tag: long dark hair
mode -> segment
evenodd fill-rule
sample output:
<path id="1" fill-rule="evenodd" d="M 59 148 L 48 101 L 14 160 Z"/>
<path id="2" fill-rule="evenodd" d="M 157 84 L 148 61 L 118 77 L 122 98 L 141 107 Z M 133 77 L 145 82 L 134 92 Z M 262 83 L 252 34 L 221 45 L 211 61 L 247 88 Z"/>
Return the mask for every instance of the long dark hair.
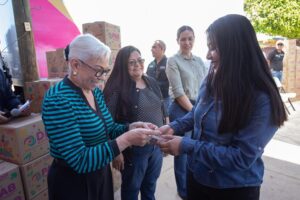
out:
<path id="1" fill-rule="evenodd" d="M 106 101 L 109 101 L 109 97 L 116 91 L 119 95 L 120 93 L 119 99 L 118 106 L 122 108 L 123 115 L 128 115 L 130 112 L 130 106 L 132 101 L 131 98 L 130 92 L 131 88 L 135 88 L 136 84 L 136 82 L 130 78 L 130 76 L 128 72 L 128 61 L 130 56 L 132 52 L 136 51 L 140 54 L 141 54 L 139 50 L 135 47 L 133 46 L 127 46 L 120 49 L 116 57 L 116 58 L 112 72 L 110 76 L 105 85 L 104 91 L 104 94 Z"/>
<path id="2" fill-rule="evenodd" d="M 231 14 L 218 19 L 211 24 L 206 31 L 208 39 L 213 45 L 215 45 L 220 57 L 219 65 L 215 73 L 211 67 L 207 80 L 207 96 L 213 96 L 216 101 L 222 101 L 222 114 L 220 123 L 218 128 L 220 133 L 236 131 L 246 126 L 252 110 L 251 109 L 255 100 L 255 95 L 257 91 L 262 91 L 269 95 L 271 104 L 272 114 L 272 120 L 274 125 L 281 126 L 287 117 L 279 92 L 273 79 L 266 61 L 260 48 L 257 40 L 255 32 L 250 22 L 246 17 L 239 15 Z"/>

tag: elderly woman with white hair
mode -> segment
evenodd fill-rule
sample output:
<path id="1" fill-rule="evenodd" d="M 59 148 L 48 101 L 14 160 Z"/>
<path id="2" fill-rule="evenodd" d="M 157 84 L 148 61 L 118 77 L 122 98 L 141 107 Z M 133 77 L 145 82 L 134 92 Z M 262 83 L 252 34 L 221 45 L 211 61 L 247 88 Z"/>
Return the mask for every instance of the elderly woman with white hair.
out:
<path id="1" fill-rule="evenodd" d="M 110 54 L 110 49 L 92 35 L 87 34 L 78 36 L 73 40 L 69 46 L 68 62 L 69 66 L 69 74 L 61 82 L 50 88 L 44 98 L 42 115 L 45 128 L 49 138 L 50 148 L 50 153 L 54 160 L 49 170 L 48 177 L 49 200 L 64 200 L 68 199 L 77 200 L 98 200 L 103 199 L 108 200 L 113 199 L 113 194 L 112 177 L 109 163 L 126 148 L 132 145 L 144 146 L 148 141 L 150 135 L 159 134 L 154 125 L 149 123 L 137 122 L 126 125 L 118 124 L 114 122 L 105 104 L 101 90 L 97 86 L 100 80 L 105 80 L 105 77 L 108 72 L 108 62 Z"/>

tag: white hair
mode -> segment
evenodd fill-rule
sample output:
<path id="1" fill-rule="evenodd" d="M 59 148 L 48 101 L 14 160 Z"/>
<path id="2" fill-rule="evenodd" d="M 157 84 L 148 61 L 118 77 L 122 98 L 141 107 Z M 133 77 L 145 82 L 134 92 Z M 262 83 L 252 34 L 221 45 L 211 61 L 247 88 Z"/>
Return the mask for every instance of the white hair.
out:
<path id="1" fill-rule="evenodd" d="M 86 61 L 90 59 L 98 58 L 101 60 L 99 61 L 104 61 L 110 57 L 111 52 L 110 48 L 95 37 L 93 35 L 89 34 L 83 34 L 85 35 L 80 35 L 73 39 L 69 47 L 69 60 L 73 59 L 71 58 L 76 58 L 81 60 Z"/>

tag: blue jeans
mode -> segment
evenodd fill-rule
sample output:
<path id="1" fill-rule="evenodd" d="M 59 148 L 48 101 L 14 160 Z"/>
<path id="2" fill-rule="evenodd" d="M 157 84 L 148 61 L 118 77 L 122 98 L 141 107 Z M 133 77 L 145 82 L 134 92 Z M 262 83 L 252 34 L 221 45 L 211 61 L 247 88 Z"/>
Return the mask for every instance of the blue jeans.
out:
<path id="1" fill-rule="evenodd" d="M 182 154 L 174 157 L 174 170 L 177 188 L 177 191 L 180 196 L 180 197 L 185 198 L 187 197 L 187 185 L 186 181 L 187 173 L 187 156 L 186 154 Z M 169 107 L 169 114 L 170 122 L 174 121 L 175 119 L 183 117 L 187 112 L 187 111 L 180 107 L 177 103 L 173 101 Z M 190 137 L 191 137 L 191 131 L 184 133 L 180 133 L 181 136 Z"/>
<path id="2" fill-rule="evenodd" d="M 152 145 L 147 145 L 143 147 L 137 147 L 135 146 L 131 148 L 131 154 L 129 159 L 125 159 L 125 165 L 124 170 L 120 173 L 122 173 L 121 198 L 123 200 L 138 200 L 139 190 L 141 193 L 141 200 L 155 200 L 155 195 L 154 197 L 156 186 L 156 182 L 160 174 L 162 165 L 162 153 L 158 146 Z"/>
<path id="3" fill-rule="evenodd" d="M 282 71 L 276 71 L 272 70 L 272 75 L 273 77 L 277 77 L 280 81 L 281 83 L 282 79 Z"/>

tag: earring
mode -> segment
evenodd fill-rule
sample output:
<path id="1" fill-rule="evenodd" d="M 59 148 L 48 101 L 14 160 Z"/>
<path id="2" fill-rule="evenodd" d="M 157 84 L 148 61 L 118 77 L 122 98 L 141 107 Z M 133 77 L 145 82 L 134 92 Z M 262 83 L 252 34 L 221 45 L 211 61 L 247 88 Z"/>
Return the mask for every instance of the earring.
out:
<path id="1" fill-rule="evenodd" d="M 73 71 L 72 75 L 75 76 L 77 76 L 77 71 Z"/>

